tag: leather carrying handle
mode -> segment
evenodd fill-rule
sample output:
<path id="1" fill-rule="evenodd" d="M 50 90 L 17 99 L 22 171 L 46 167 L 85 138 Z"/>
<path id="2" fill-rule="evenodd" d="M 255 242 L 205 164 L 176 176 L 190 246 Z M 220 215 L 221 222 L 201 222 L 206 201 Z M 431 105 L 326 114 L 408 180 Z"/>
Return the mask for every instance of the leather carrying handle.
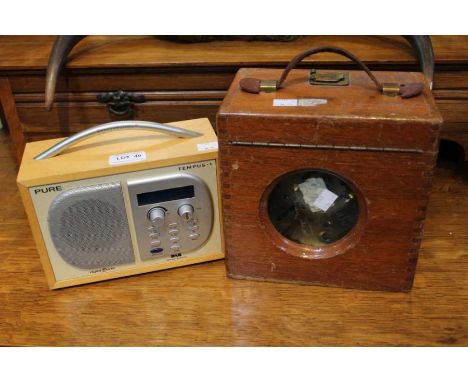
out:
<path id="1" fill-rule="evenodd" d="M 308 57 L 318 53 L 323 53 L 325 52 L 338 54 L 348 58 L 358 65 L 371 79 L 376 85 L 378 90 L 382 92 L 383 86 L 378 80 L 372 73 L 368 67 L 357 57 L 350 52 L 341 48 L 330 46 L 323 46 L 325 47 L 312 48 L 305 51 L 295 56 L 284 70 L 280 78 L 277 83 L 277 89 L 283 88 L 283 84 L 292 69 L 293 69 L 303 60 Z"/>
<path id="2" fill-rule="evenodd" d="M 338 54 L 348 58 L 358 65 L 370 78 L 376 86 L 378 91 L 385 94 L 386 92 L 386 84 L 381 83 L 364 63 L 356 56 L 350 52 L 344 49 L 332 46 L 324 46 L 322 47 L 312 48 L 302 52 L 293 58 L 284 70 L 280 78 L 275 85 L 276 90 L 279 90 L 285 87 L 284 82 L 288 76 L 291 70 L 295 68 L 303 59 L 312 55 L 325 52 Z M 420 83 L 412 83 L 410 84 L 391 84 L 393 89 L 398 85 L 397 92 L 399 93 L 391 95 L 399 95 L 403 98 L 411 98 L 421 94 L 424 85 Z M 251 78 L 245 78 L 240 80 L 240 86 L 243 91 L 256 94 L 262 90 L 262 80 Z"/>

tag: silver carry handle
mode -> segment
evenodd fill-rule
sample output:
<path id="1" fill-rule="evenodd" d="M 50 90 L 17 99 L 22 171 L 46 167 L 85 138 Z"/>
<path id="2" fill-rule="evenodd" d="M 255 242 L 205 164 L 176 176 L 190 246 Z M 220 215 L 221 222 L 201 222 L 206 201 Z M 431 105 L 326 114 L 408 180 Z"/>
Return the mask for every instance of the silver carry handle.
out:
<path id="1" fill-rule="evenodd" d="M 110 131 L 124 129 L 141 129 L 161 132 L 181 138 L 188 138 L 201 136 L 203 134 L 185 129 L 165 124 L 145 121 L 130 121 L 119 121 L 102 124 L 79 132 L 65 139 L 39 154 L 33 159 L 38 160 L 54 157 L 67 148 L 79 142 L 94 136 L 100 134 Z"/>

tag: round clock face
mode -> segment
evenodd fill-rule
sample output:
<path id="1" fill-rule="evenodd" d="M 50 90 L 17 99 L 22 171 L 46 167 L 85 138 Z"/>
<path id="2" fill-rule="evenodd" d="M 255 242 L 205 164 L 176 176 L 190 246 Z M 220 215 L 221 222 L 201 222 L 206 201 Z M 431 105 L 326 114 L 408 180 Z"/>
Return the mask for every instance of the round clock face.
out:
<path id="1" fill-rule="evenodd" d="M 347 235 L 357 223 L 359 216 L 359 205 L 356 195 L 348 184 L 339 177 L 327 171 L 321 170 L 304 170 L 284 175 L 270 192 L 267 202 L 267 208 L 269 219 L 277 231 L 286 238 L 294 242 L 314 247 L 320 247 L 335 243 Z"/>

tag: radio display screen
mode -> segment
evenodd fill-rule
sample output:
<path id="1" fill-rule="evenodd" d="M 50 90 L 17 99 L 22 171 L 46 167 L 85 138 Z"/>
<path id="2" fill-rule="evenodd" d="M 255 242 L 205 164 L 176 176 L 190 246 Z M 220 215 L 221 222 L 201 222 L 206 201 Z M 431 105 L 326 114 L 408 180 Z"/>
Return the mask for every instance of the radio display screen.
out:
<path id="1" fill-rule="evenodd" d="M 191 198 L 194 197 L 194 185 L 187 186 L 174 188 L 143 193 L 137 195 L 137 201 L 139 206 L 164 202 L 181 199 Z"/>

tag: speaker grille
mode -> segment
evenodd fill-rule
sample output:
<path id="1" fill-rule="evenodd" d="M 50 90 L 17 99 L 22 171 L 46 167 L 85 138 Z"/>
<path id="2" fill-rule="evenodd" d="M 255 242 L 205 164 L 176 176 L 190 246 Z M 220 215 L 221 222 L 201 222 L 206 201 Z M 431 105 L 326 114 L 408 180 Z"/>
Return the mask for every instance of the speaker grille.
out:
<path id="1" fill-rule="evenodd" d="M 64 192 L 55 199 L 49 209 L 48 221 L 51 237 L 58 253 L 66 262 L 77 267 L 87 269 L 131 263 L 134 262 L 134 257 L 121 186 L 119 182 L 75 188 Z"/>

